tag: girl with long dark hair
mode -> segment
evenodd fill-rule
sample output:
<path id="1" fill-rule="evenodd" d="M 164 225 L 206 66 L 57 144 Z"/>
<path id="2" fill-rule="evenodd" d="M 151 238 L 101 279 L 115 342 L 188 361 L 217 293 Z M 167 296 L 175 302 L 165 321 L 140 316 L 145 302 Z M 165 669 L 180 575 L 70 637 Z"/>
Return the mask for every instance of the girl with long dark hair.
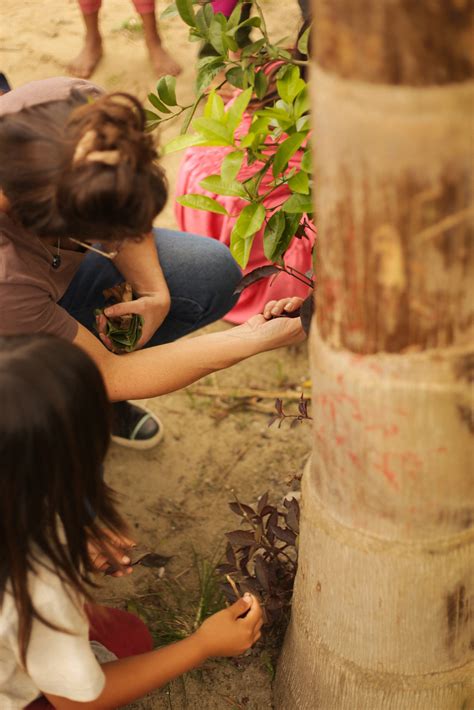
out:
<path id="1" fill-rule="evenodd" d="M 0 337 L 0 400 L 3 406 L 0 427 L 0 703 L 1 710 L 17 710 L 34 701 L 34 707 L 53 707 L 62 710 L 119 708 L 212 657 L 239 655 L 258 639 L 263 618 L 257 600 L 250 596 L 209 618 L 190 638 L 152 652 L 149 635 L 134 633 L 134 625 L 124 612 L 103 610 L 99 616 L 92 606 L 86 614 L 85 602 L 91 600 L 93 566 L 89 549 L 91 539 L 107 560 L 114 561 L 103 526 L 117 535 L 123 535 L 126 526 L 116 508 L 112 491 L 104 482 L 100 472 L 109 442 L 110 407 L 101 375 L 90 357 L 73 345 L 50 335 Z M 110 659 L 110 650 L 123 657 L 100 664 L 92 648 L 97 654 Z"/>

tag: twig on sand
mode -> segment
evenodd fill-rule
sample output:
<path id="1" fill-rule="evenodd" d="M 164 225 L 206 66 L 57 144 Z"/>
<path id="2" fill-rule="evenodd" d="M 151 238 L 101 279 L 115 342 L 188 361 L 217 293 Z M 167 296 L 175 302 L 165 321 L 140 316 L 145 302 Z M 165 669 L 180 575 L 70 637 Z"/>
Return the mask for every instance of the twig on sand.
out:
<path id="1" fill-rule="evenodd" d="M 194 395 L 223 398 L 246 399 L 252 398 L 261 399 L 282 399 L 299 400 L 301 397 L 301 390 L 266 390 L 253 388 L 229 387 L 224 388 L 220 387 L 219 388 L 203 385 L 194 385 L 188 389 Z M 311 399 L 311 391 L 305 393 L 305 399 Z"/>

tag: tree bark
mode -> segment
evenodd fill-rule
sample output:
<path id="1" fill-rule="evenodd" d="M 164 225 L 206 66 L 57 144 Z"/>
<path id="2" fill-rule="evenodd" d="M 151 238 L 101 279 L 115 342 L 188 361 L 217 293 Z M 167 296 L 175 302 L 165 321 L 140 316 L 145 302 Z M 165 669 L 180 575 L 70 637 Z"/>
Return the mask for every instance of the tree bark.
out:
<path id="1" fill-rule="evenodd" d="M 280 661 L 275 688 L 275 706 L 280 710 L 473 710 L 474 701 L 474 498 L 472 385 L 474 370 L 472 341 L 474 297 L 473 182 L 474 59 L 469 38 L 474 4 L 468 1 L 396 0 L 314 0 L 314 54 L 312 71 L 315 173 L 318 244 L 316 257 L 317 311 L 310 338 L 313 385 L 314 444 L 312 462 L 304 474 L 299 568 L 295 588 L 292 619 Z"/>

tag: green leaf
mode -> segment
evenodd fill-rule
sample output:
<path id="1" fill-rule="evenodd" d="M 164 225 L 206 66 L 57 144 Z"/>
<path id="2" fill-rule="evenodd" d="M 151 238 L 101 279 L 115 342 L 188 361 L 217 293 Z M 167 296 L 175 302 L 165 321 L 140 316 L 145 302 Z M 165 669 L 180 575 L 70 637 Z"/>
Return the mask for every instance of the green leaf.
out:
<path id="1" fill-rule="evenodd" d="M 242 68 L 239 65 L 238 67 L 234 67 L 227 71 L 225 76 L 227 81 L 233 86 L 237 88 L 243 88 L 244 84 L 244 73 Z"/>
<path id="2" fill-rule="evenodd" d="M 207 66 L 222 64 L 225 58 L 223 57 L 212 55 L 210 56 L 206 56 L 198 59 L 197 66 L 198 70 L 199 70 Z"/>
<path id="3" fill-rule="evenodd" d="M 268 86 L 268 79 L 263 70 L 259 70 L 261 71 L 256 72 L 254 86 L 256 95 L 258 99 L 263 99 L 266 93 Z"/>
<path id="4" fill-rule="evenodd" d="M 239 22 L 241 16 L 242 8 L 241 4 L 238 1 L 231 14 L 227 20 L 227 29 L 231 29 L 237 26 Z"/>
<path id="5" fill-rule="evenodd" d="M 263 116 L 254 116 L 251 126 L 251 131 L 256 134 L 259 133 L 268 133 L 268 125 L 270 121 L 270 117 L 265 115 Z"/>
<path id="6" fill-rule="evenodd" d="M 227 50 L 226 39 L 224 33 L 223 23 L 226 24 L 226 18 L 220 13 L 216 15 L 211 23 L 208 34 L 209 41 L 214 48 L 220 55 L 224 55 Z"/>
<path id="7" fill-rule="evenodd" d="M 234 151 L 227 154 L 222 163 L 221 172 L 222 182 L 228 183 L 235 180 L 241 168 L 244 155 L 242 151 Z"/>
<path id="8" fill-rule="evenodd" d="M 308 47 L 310 35 L 311 27 L 308 27 L 301 36 L 298 41 L 297 46 L 300 53 L 304 55 L 308 55 Z"/>
<path id="9" fill-rule="evenodd" d="M 213 89 L 209 94 L 204 110 L 204 116 L 207 118 L 211 118 L 221 122 L 225 123 L 226 118 L 224 104 L 222 97 Z"/>
<path id="10" fill-rule="evenodd" d="M 235 224 L 230 237 L 230 252 L 239 265 L 243 268 L 247 266 L 253 242 L 253 237 L 244 240 L 235 234 L 236 225 Z"/>
<path id="11" fill-rule="evenodd" d="M 232 135 L 241 122 L 244 113 L 250 101 L 252 94 L 252 90 L 250 87 L 238 95 L 230 107 L 227 112 L 227 124 Z"/>
<path id="12" fill-rule="evenodd" d="M 144 109 L 146 120 L 149 122 L 160 122 L 162 119 L 162 117 L 155 113 L 147 109 Z"/>
<path id="13" fill-rule="evenodd" d="M 307 148 L 304 153 L 302 158 L 301 165 L 301 169 L 310 174 L 312 173 L 312 162 L 311 149 Z"/>
<path id="14" fill-rule="evenodd" d="M 265 44 L 265 39 L 260 39 L 248 45 L 242 49 L 242 58 L 248 57 L 252 55 L 256 55 Z"/>
<path id="15" fill-rule="evenodd" d="M 304 80 L 300 78 L 300 72 L 298 67 L 294 65 L 287 65 L 283 77 L 277 80 L 277 90 L 280 97 L 288 104 L 292 104 L 297 95 L 307 86 Z"/>
<path id="16" fill-rule="evenodd" d="M 148 99 L 153 106 L 158 110 L 163 113 L 169 114 L 171 113 L 170 109 L 165 106 L 155 94 L 151 93 L 149 94 L 148 95 Z"/>
<path id="17" fill-rule="evenodd" d="M 281 255 L 280 242 L 286 225 L 285 216 L 282 212 L 277 212 L 270 218 L 265 228 L 263 239 L 264 253 L 267 259 L 273 262 L 277 261 Z"/>
<path id="18" fill-rule="evenodd" d="M 196 194 L 189 194 L 176 198 L 176 201 L 183 206 L 224 215 L 228 215 L 227 210 L 216 200 L 207 196 Z"/>
<path id="19" fill-rule="evenodd" d="M 205 14 L 203 8 L 200 8 L 195 16 L 196 24 L 197 27 L 202 36 L 207 39 L 208 35 L 209 24 L 207 23 Z"/>
<path id="20" fill-rule="evenodd" d="M 288 162 L 301 146 L 306 137 L 306 133 L 295 133 L 281 143 L 275 155 L 274 162 L 272 168 L 273 176 L 278 177 L 283 173 L 287 166 Z"/>
<path id="21" fill-rule="evenodd" d="M 267 118 L 267 122 L 271 119 L 275 119 L 279 121 L 293 123 L 292 119 L 288 115 L 288 111 L 278 108 L 267 107 L 260 110 L 255 113 L 257 117 Z"/>
<path id="22" fill-rule="evenodd" d="M 202 180 L 199 184 L 202 188 L 214 193 L 222 195 L 246 198 L 248 199 L 247 193 L 241 183 L 235 180 L 229 181 L 224 181 L 220 175 L 210 175 Z"/>
<path id="23" fill-rule="evenodd" d="M 297 119 L 310 110 L 310 100 L 308 88 L 306 85 L 305 88 L 299 93 L 294 102 L 294 114 Z"/>
<path id="24" fill-rule="evenodd" d="M 229 37 L 226 33 L 226 42 L 225 42 L 229 50 L 236 52 L 239 50 L 239 46 L 235 39 L 233 37 Z"/>
<path id="25" fill-rule="evenodd" d="M 157 85 L 157 92 L 162 102 L 168 106 L 177 106 L 176 95 L 176 77 L 169 75 L 165 76 L 161 77 Z"/>
<path id="26" fill-rule="evenodd" d="M 202 66 L 198 71 L 196 81 L 196 88 L 198 93 L 202 93 L 209 85 L 214 78 L 224 66 L 221 57 L 212 59 L 214 60 Z"/>
<path id="27" fill-rule="evenodd" d="M 246 239 L 252 236 L 260 229 L 264 220 L 266 212 L 264 206 L 259 203 L 255 203 L 245 206 L 236 221 L 233 231 L 234 235 L 241 239 Z"/>
<path id="28" fill-rule="evenodd" d="M 309 187 L 309 178 L 307 173 L 303 171 L 298 172 L 289 179 L 288 184 L 289 187 L 292 192 L 301 194 L 308 195 L 310 190 Z"/>
<path id="29" fill-rule="evenodd" d="M 235 27 L 231 27 L 227 34 L 233 36 L 241 29 L 247 27 L 261 27 L 261 21 L 260 17 L 253 17 L 246 20 L 239 24 Z"/>
<path id="30" fill-rule="evenodd" d="M 240 147 L 243 148 L 247 148 L 252 145 L 253 142 L 256 136 L 257 135 L 249 131 L 249 133 L 242 137 L 240 143 Z"/>
<path id="31" fill-rule="evenodd" d="M 312 213 L 313 207 L 311 196 L 302 195 L 298 194 L 292 194 L 288 200 L 283 204 L 282 208 L 285 212 L 290 213 Z"/>
<path id="32" fill-rule="evenodd" d="M 204 146 L 212 145 L 212 142 L 207 141 L 201 134 L 183 134 L 185 135 L 180 135 L 171 140 L 163 146 L 162 153 L 165 155 L 194 146 Z"/>
<path id="33" fill-rule="evenodd" d="M 192 27 L 196 27 L 196 22 L 195 15 L 193 7 L 193 0 L 175 0 L 177 10 L 182 20 L 188 25 Z"/>
<path id="34" fill-rule="evenodd" d="M 214 12 L 212 6 L 210 2 L 208 2 L 203 6 L 203 11 L 208 28 L 209 27 L 214 17 Z"/>
<path id="35" fill-rule="evenodd" d="M 212 118 L 201 117 L 194 120 L 193 123 L 193 128 L 201 133 L 205 137 L 211 140 L 216 141 L 216 140 L 220 141 L 220 145 L 233 145 L 233 136 L 227 126 Z"/>
<path id="36" fill-rule="evenodd" d="M 165 18 L 173 17 L 178 15 L 178 11 L 175 3 L 171 3 L 160 15 L 160 20 L 167 19 Z"/>
<path id="37" fill-rule="evenodd" d="M 295 126 L 297 131 L 300 132 L 305 131 L 309 131 L 310 127 L 310 122 L 309 115 L 305 115 L 297 119 Z"/>
<path id="38" fill-rule="evenodd" d="M 253 66 L 249 66 L 248 68 L 244 70 L 244 88 L 247 88 L 249 86 L 253 88 L 255 81 L 255 70 Z"/>

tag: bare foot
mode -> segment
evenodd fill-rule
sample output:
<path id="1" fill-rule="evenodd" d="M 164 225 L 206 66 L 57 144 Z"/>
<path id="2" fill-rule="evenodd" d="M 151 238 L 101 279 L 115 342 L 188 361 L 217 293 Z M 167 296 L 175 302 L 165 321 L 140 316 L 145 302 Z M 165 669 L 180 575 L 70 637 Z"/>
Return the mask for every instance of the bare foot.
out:
<path id="1" fill-rule="evenodd" d="M 157 77 L 168 75 L 176 76 L 180 74 L 182 70 L 181 66 L 177 64 L 161 45 L 156 45 L 154 46 L 148 47 L 149 56 Z"/>
<path id="2" fill-rule="evenodd" d="M 86 79 L 90 77 L 94 71 L 101 58 L 103 53 L 102 48 L 102 43 L 100 38 L 96 39 L 87 39 L 80 53 L 68 66 L 68 70 L 71 75 Z"/>

